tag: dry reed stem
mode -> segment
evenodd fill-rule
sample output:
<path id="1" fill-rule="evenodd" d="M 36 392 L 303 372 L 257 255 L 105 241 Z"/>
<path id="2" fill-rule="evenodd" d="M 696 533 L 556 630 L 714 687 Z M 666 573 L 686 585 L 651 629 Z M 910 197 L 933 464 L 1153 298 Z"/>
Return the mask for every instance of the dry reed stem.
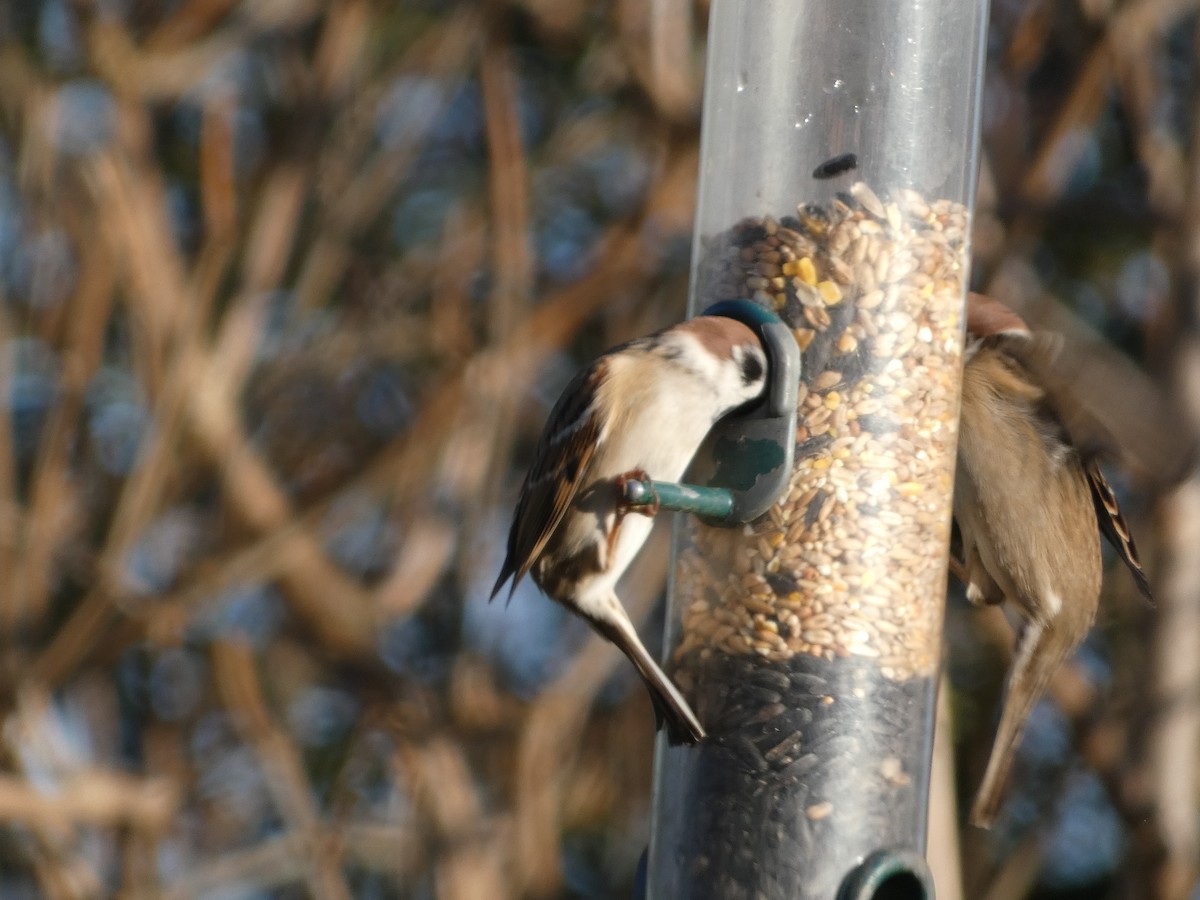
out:
<path id="1" fill-rule="evenodd" d="M 1162 37 L 1173 23 L 1196 8 L 1196 0 L 1140 0 L 1123 6 L 1109 21 L 1106 37 L 1095 45 L 1068 98 L 1028 171 L 1022 186 L 1022 193 L 1039 205 L 1046 205 L 1060 196 L 1085 147 L 1081 137 L 1094 127 L 1108 100 L 1108 92 L 1115 79 L 1125 86 L 1124 96 L 1134 114 L 1133 125 L 1138 136 L 1142 159 L 1150 172 L 1169 177 L 1182 175 L 1180 168 L 1172 163 L 1175 156 L 1163 142 L 1149 111 L 1152 74 L 1145 62 L 1158 56 L 1149 48 L 1152 42 L 1162 43 Z M 1151 191 L 1154 196 L 1178 210 L 1178 186 L 1172 191 Z"/>
<path id="2" fill-rule="evenodd" d="M 467 376 L 485 383 L 503 382 L 515 395 L 523 395 L 546 355 L 569 340 L 586 321 L 616 296 L 636 294 L 653 274 L 659 260 L 648 232 L 677 228 L 691 216 L 694 199 L 688 187 L 696 166 L 695 150 L 672 157 L 660 176 L 645 207 L 654 213 L 635 226 L 613 229 L 603 241 L 597 264 L 590 274 L 546 298 L 502 346 L 476 354 L 457 376 L 448 377 L 424 403 L 409 434 L 383 453 L 345 486 L 347 491 L 373 486 L 387 488 L 394 498 L 416 501 L 423 497 L 438 468 L 444 465 L 448 441 L 467 387 Z M 326 568 L 301 530 L 319 517 L 332 501 L 319 502 L 311 512 L 294 512 L 294 520 L 281 510 L 277 491 L 265 485 L 271 479 L 252 455 L 238 463 L 238 478 L 256 485 L 243 497 L 241 480 L 236 496 L 246 502 L 255 497 L 266 504 L 258 525 L 267 531 L 258 541 L 196 587 L 182 586 L 173 593 L 185 604 L 158 603 L 150 614 L 169 632 L 187 619 L 182 611 L 205 597 L 210 586 L 231 584 L 248 573 L 285 574 L 289 560 L 318 567 L 315 591 L 307 577 L 300 586 L 302 601 L 311 599 L 314 615 L 344 615 L 360 603 L 330 613 L 329 596 L 355 596 L 353 589 Z M 94 591 L 86 597 L 34 665 L 39 682 L 57 685 L 81 662 L 104 633 L 110 615 L 104 595 Z M 201 407 L 201 416 L 212 414 L 207 433 L 213 455 L 234 467 L 227 455 L 238 442 L 224 401 L 210 399 L 211 385 L 193 402 Z M 161 421 L 149 459 L 143 458 L 124 496 L 156 495 L 150 473 L 169 469 L 166 429 Z M 332 630 L 332 648 L 359 653 L 362 628 L 351 619 L 322 626 Z M 388 600 L 391 592 L 405 587 L 387 578 L 377 590 L 383 608 L 413 606 L 413 599 Z M 180 390 L 199 379 L 184 376 L 184 358 L 177 360 Z M 119 506 L 116 524 L 124 517 Z"/>
<path id="3" fill-rule="evenodd" d="M 320 43 L 315 54 L 315 69 L 318 83 L 317 94 L 326 100 L 340 99 L 361 82 L 371 26 L 371 6 L 364 0 L 354 0 L 340 4 L 331 10 L 322 32 Z"/>
<path id="4" fill-rule="evenodd" d="M 226 891 L 264 891 L 283 887 L 306 878 L 311 864 L 311 846 L 307 836 L 297 832 L 290 832 L 280 836 L 268 838 L 246 849 L 223 854 L 173 879 L 163 892 L 163 900 L 185 900 Z"/>
<path id="5" fill-rule="evenodd" d="M 105 897 L 105 890 L 99 876 L 85 860 L 61 847 L 49 845 L 39 839 L 38 849 L 32 860 L 39 890 L 47 900 L 100 900 Z"/>
<path id="6" fill-rule="evenodd" d="M 1019 19 L 1010 36 L 1010 41 L 1005 53 L 1005 68 L 1021 76 L 1026 76 L 1046 53 L 1046 46 L 1051 34 L 1055 8 L 1053 3 L 1046 0 L 1032 0 L 1023 6 L 1020 12 Z"/>
<path id="7" fill-rule="evenodd" d="M 450 366 L 457 368 L 476 350 L 475 339 L 471 329 L 470 294 L 471 282 L 485 261 L 487 221 L 482 208 L 457 205 L 447 215 L 434 271 L 431 277 L 430 292 L 438 300 L 430 308 L 428 338 L 436 356 Z"/>
<path id="8" fill-rule="evenodd" d="M 398 877 L 410 875 L 416 871 L 420 858 L 418 832 L 409 824 L 358 822 L 345 825 L 341 830 L 345 859 L 373 870 L 390 873 Z"/>
<path id="9" fill-rule="evenodd" d="M 9 700 L 14 706 L 5 718 L 0 756 L 6 765 L 24 778 L 0 776 L 6 790 L 0 792 L 11 815 L 13 833 L 22 839 L 12 848 L 27 859 L 44 897 L 66 900 L 88 900 L 104 896 L 101 879 L 83 850 L 81 825 L 93 824 L 98 811 L 103 821 L 118 809 L 111 790 L 91 791 L 91 775 L 101 775 L 101 779 L 126 777 L 97 770 L 72 742 L 72 734 L 53 710 L 48 693 L 25 685 Z M 42 787 L 36 789 L 31 782 L 36 776 Z M 154 816 L 155 824 L 163 817 Z"/>
<path id="10" fill-rule="evenodd" d="M 423 832 L 432 857 L 440 857 L 436 863 L 439 895 L 458 900 L 512 895 L 507 870 L 512 867 L 502 850 L 507 844 L 495 832 L 498 822 L 487 815 L 470 766 L 458 742 L 443 735 L 436 735 L 418 744 L 405 742 L 398 749 L 395 762 L 400 780 L 411 786 L 413 800 L 425 825 Z"/>
<path id="11" fill-rule="evenodd" d="M 520 129 L 516 75 L 504 30 L 506 23 L 497 0 L 491 0 L 485 22 L 486 35 L 480 60 L 479 73 L 484 109 L 484 122 L 489 155 L 488 183 L 491 215 L 493 289 L 487 308 L 489 335 L 493 341 L 502 341 L 510 335 L 529 303 L 533 282 L 534 261 L 529 239 L 528 174 Z"/>
<path id="12" fill-rule="evenodd" d="M 91 241 L 78 241 L 82 249 L 81 269 L 91 276 L 81 280 L 73 297 L 68 301 L 62 357 L 62 398 L 52 411 L 38 452 L 28 507 L 21 517 L 20 533 L 13 539 L 21 548 L 14 561 L 2 570 L 13 573 L 10 602 L 3 604 L 3 614 L 9 627 L 39 626 L 48 606 L 55 552 L 78 527 L 80 508 L 77 486 L 71 472 L 70 448 L 81 425 L 81 406 L 85 387 L 100 365 L 104 324 L 112 310 L 115 276 L 108 257 Z M 0 463 L 0 472 L 12 464 L 6 417 L 0 439 L 8 463 Z M 11 473 L 0 478 L 6 486 L 12 486 Z M 72 228 L 82 233 L 85 223 Z"/>
<path id="13" fill-rule="evenodd" d="M 954 725 L 950 699 L 952 688 L 944 672 L 939 681 L 928 807 L 928 847 L 927 856 L 937 896 L 941 900 L 963 900 L 963 878 L 958 825 L 958 806 L 955 785 L 954 746 Z"/>
<path id="14" fill-rule="evenodd" d="M 137 102 L 148 103 L 176 100 L 200 87 L 216 68 L 258 32 L 249 16 L 239 17 L 242 27 L 240 32 L 232 27 L 227 27 L 207 37 L 169 48 L 139 47 L 125 28 L 103 17 L 97 17 L 86 30 L 90 64 L 95 68 L 97 75 L 121 94 Z"/>
<path id="15" fill-rule="evenodd" d="M 148 50 L 163 52 L 186 46 L 212 31 L 218 24 L 236 5 L 236 0 L 186 0 L 173 15 L 151 32 L 144 41 Z"/>
<path id="16" fill-rule="evenodd" d="M 694 116 L 699 106 L 699 90 L 703 76 L 695 66 L 693 53 L 695 37 L 692 0 L 624 0 L 617 4 L 617 16 L 624 44 L 629 53 L 634 74 L 661 114 L 668 119 L 678 122 L 686 122 Z"/>
<path id="17" fill-rule="evenodd" d="M 529 183 L 518 105 L 517 76 L 507 37 L 508 17 L 500 0 L 490 0 L 484 19 L 485 38 L 479 64 L 479 77 L 484 109 L 484 124 L 489 156 L 488 181 L 490 212 L 492 289 L 487 304 L 487 335 L 491 342 L 501 342 L 511 335 L 530 304 L 534 283 L 535 258 L 531 242 Z M 516 434 L 515 411 L 521 396 L 511 391 L 505 382 L 477 383 L 460 409 L 461 446 L 491 447 L 493 452 L 476 456 L 474 492 L 481 501 L 468 507 L 464 525 L 465 539 L 472 545 L 486 517 L 484 511 L 494 500 L 510 460 L 509 450 Z M 441 301 L 435 295 L 434 306 Z"/>
<path id="18" fill-rule="evenodd" d="M 224 95 L 214 95 L 205 102 L 201 125 L 199 153 L 199 189 L 203 204 L 205 240 L 208 245 L 226 245 L 236 238 L 238 214 L 234 169 L 233 125 L 231 118 L 235 111 L 232 99 Z"/>
<path id="19" fill-rule="evenodd" d="M 179 353 L 168 362 L 165 357 L 167 347 L 178 339 L 174 329 L 181 323 L 197 329 L 199 324 L 180 314 L 191 305 L 181 262 L 174 248 L 167 246 L 168 225 L 162 217 L 165 203 L 161 193 L 149 197 L 149 191 L 119 160 L 107 155 L 97 158 L 88 171 L 97 216 L 114 215 L 120 225 L 111 228 L 112 256 L 122 262 L 128 291 L 137 304 L 137 319 L 145 327 L 144 342 L 135 346 L 134 361 L 141 364 L 143 379 L 155 372 L 160 393 L 155 398 L 156 428 L 147 447 L 145 438 L 139 450 L 139 463 L 125 484 L 106 540 L 105 559 L 122 561 L 152 516 L 159 511 L 172 464 L 171 455 L 182 424 L 183 398 L 189 389 L 189 353 Z M 141 255 L 151 252 L 164 254 L 155 264 L 140 261 Z M 148 252 L 140 242 L 154 235 Z"/>
<path id="20" fill-rule="evenodd" d="M 498 896 L 514 896 L 505 875 L 510 862 L 504 857 L 502 841 L 485 838 L 463 847 L 456 847 L 442 857 L 436 865 L 436 879 L 440 889 L 440 895 L 449 900 L 492 900 Z"/>
<path id="21" fill-rule="evenodd" d="M 1093 50 L 1083 71 L 1075 82 L 1073 89 L 1054 125 L 1028 169 L 1021 188 L 1022 194 L 1036 204 L 1045 206 L 1060 196 L 1084 149 L 1082 136 L 1094 126 L 1107 101 L 1112 72 L 1109 48 L 1101 43 Z"/>
<path id="22" fill-rule="evenodd" d="M 299 836 L 305 863 L 305 878 L 314 897 L 350 898 L 351 894 L 341 870 L 341 850 L 323 824 L 314 803 L 304 765 L 290 736 L 275 724 L 265 701 L 250 648 L 242 642 L 222 641 L 213 646 L 214 675 L 218 689 L 244 741 L 254 750 L 268 789 L 281 816 L 291 831 Z"/>
<path id="23" fill-rule="evenodd" d="M 257 531 L 288 530 L 276 550 L 285 561 L 279 573 L 297 613 L 337 652 L 347 654 L 371 652 L 373 642 L 370 610 L 365 592 L 330 561 L 319 541 L 302 529 L 288 529 L 294 517 L 290 501 L 268 464 L 250 444 L 242 428 L 237 399 L 261 330 L 262 305 L 248 298 L 226 316 L 216 345 L 200 376 L 192 382 L 201 388 L 191 395 L 191 420 L 199 439 L 212 460 L 221 467 L 226 499 L 243 519 Z"/>
<path id="24" fill-rule="evenodd" d="M 1155 878 L 1156 895 L 1169 900 L 1191 895 L 1200 876 L 1200 778 L 1196 764 L 1200 746 L 1200 654 L 1200 565 L 1195 542 L 1200 536 L 1200 472 L 1193 456 L 1186 479 L 1163 499 L 1159 511 L 1163 525 L 1158 596 L 1159 610 L 1153 640 L 1152 696 L 1159 710 L 1152 727 L 1146 762 L 1146 775 L 1155 816 L 1155 835 L 1163 851 Z M 1195 441 L 1200 441 L 1200 401 L 1196 379 L 1200 347 L 1196 313 L 1200 310 L 1200 155 L 1200 137 L 1194 129 L 1190 137 L 1186 196 L 1183 208 L 1184 238 L 1177 243 L 1173 264 L 1176 278 L 1174 319 L 1179 331 L 1167 342 L 1172 356 L 1170 378 L 1183 404 L 1178 425 Z M 1200 113 L 1200 88 L 1194 78 L 1188 103 L 1194 122 Z M 1200 49 L 1200 26 L 1192 25 L 1193 54 Z"/>
<path id="25" fill-rule="evenodd" d="M 149 169 L 127 157 L 105 154 L 96 156 L 86 171 L 96 209 L 112 220 L 101 232 L 109 242 L 111 255 L 123 263 L 123 274 L 135 305 L 135 334 L 142 344 L 135 351 L 135 359 L 142 365 L 141 380 L 152 390 L 163 382 L 169 344 L 175 336 L 179 314 L 188 304 L 184 265 L 173 243 L 160 182 Z"/>
<path id="26" fill-rule="evenodd" d="M 427 516 L 414 523 L 388 574 L 373 591 L 373 605 L 381 619 L 396 618 L 411 614 L 418 609 L 451 563 L 459 538 L 455 527 L 447 520 L 432 516 Z"/>
<path id="27" fill-rule="evenodd" d="M 59 784 L 53 792 L 39 790 L 24 780 L 0 775 L 0 820 L 23 823 L 35 827 L 61 827 L 75 825 L 113 826 L 124 825 L 159 834 L 170 825 L 180 806 L 179 785 L 166 778 L 140 778 L 121 773 L 93 769 L 76 772 L 71 779 Z"/>
<path id="28" fill-rule="evenodd" d="M 28 626 L 40 620 L 48 607 L 55 551 L 73 529 L 80 505 L 76 486 L 71 478 L 69 454 L 76 430 L 81 397 L 72 391 L 52 412 L 39 448 L 29 503 L 24 515 L 15 563 L 12 590 L 4 606 L 6 616 L 14 627 Z"/>
<path id="29" fill-rule="evenodd" d="M 985 890 L 967 896 L 979 896 L 983 900 L 1018 900 L 1028 897 L 1035 884 L 1044 859 L 1043 838 L 1036 829 L 1032 833 L 1022 839 L 1015 849 L 1010 852 L 1001 863 L 995 875 L 989 881 Z"/>
<path id="30" fill-rule="evenodd" d="M 162 880 L 159 875 L 158 861 L 161 848 L 156 840 L 140 832 L 131 832 L 125 836 L 120 856 L 122 875 L 121 883 L 115 893 L 118 900 L 155 900 L 162 895 Z"/>
<path id="31" fill-rule="evenodd" d="M 351 242 L 368 226 L 378 220 L 384 205 L 404 178 L 438 116 L 431 114 L 424 129 L 418 129 L 407 143 L 375 153 L 365 160 L 358 158 L 371 138 L 371 118 L 364 115 L 352 124 L 352 133 L 333 146 L 334 159 L 324 161 L 321 167 L 323 185 L 319 196 L 324 202 L 320 211 L 315 233 L 295 283 L 298 310 L 316 309 L 328 302 L 351 257 Z M 480 21 L 477 11 L 463 9 L 434 26 L 408 49 L 398 69 L 413 68 L 441 78 L 462 72 L 479 53 Z"/>
<path id="32" fill-rule="evenodd" d="M 0 604 L 0 635 L 9 640 L 25 612 L 25 604 L 21 602 L 22 591 L 18 564 L 20 544 L 23 539 L 23 512 L 17 496 L 16 470 L 11 419 L 9 415 L 0 415 L 0 578 L 13 602 L 8 604 Z M 16 359 L 10 354 L 0 355 L 0 385 L 12 384 Z M 11 346 L 12 330 L 6 314 L 0 310 L 0 345 Z"/>
<path id="33" fill-rule="evenodd" d="M 420 744 L 402 744 L 397 753 L 398 772 L 411 787 L 413 799 L 434 831 L 430 838 L 454 842 L 465 838 L 475 832 L 484 812 L 482 800 L 477 795 L 471 768 L 458 744 L 444 736 L 434 736 Z"/>

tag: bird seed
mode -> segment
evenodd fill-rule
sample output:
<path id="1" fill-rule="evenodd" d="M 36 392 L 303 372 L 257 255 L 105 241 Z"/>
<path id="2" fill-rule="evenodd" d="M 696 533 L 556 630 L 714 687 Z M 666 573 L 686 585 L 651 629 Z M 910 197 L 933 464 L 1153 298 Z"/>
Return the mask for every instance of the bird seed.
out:
<path id="1" fill-rule="evenodd" d="M 861 181 L 827 204 L 800 204 L 796 216 L 748 218 L 702 241 L 696 283 L 698 305 L 747 297 L 776 312 L 792 330 L 802 351 L 795 465 L 787 491 L 770 512 L 743 528 L 713 527 L 688 519 L 674 569 L 673 608 L 681 612 L 671 657 L 673 676 L 710 734 L 707 742 L 673 761 L 669 778 L 697 808 L 684 812 L 663 834 L 663 845 L 675 848 L 662 876 L 686 897 L 829 897 L 856 859 L 881 846 L 920 848 L 917 822 L 926 788 L 928 720 L 938 663 L 945 588 L 962 346 L 962 314 L 969 228 L 965 206 L 904 190 L 883 197 Z M 803 861 L 803 877 L 789 877 Z"/>
<path id="2" fill-rule="evenodd" d="M 689 523 L 690 546 L 678 556 L 675 592 L 682 615 L 682 640 L 673 653 L 676 677 L 684 691 L 694 689 L 711 654 L 752 652 L 779 663 L 803 653 L 824 658 L 871 657 L 896 680 L 932 675 L 937 665 L 953 477 L 967 214 L 964 206 L 948 201 L 929 202 L 910 190 L 885 203 L 862 181 L 824 207 L 800 205 L 798 217 L 746 219 L 704 242 L 699 270 L 700 305 L 747 296 L 779 313 L 804 347 L 795 467 L 788 490 L 771 514 L 740 530 Z M 789 609 L 805 624 L 819 602 L 829 624 L 783 639 Z M 714 643 L 721 610 L 733 611 L 742 628 Z M 787 273 L 778 289 L 759 273 L 767 269 Z M 749 613 L 765 618 L 771 638 Z"/>

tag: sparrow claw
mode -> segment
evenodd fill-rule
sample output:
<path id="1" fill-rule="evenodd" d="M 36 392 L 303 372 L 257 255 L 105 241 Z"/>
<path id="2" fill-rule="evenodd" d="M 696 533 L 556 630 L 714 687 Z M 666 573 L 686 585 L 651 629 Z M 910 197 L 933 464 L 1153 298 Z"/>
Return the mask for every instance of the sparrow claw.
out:
<path id="1" fill-rule="evenodd" d="M 660 500 L 657 494 L 650 490 L 651 499 L 649 503 L 635 502 L 629 499 L 626 486 L 631 482 L 641 482 L 649 485 L 651 481 L 650 475 L 644 470 L 639 468 L 631 470 L 616 476 L 615 485 L 617 492 L 617 509 L 619 517 L 634 512 L 651 517 L 655 516 L 660 511 Z"/>
<path id="2" fill-rule="evenodd" d="M 969 585 L 970 579 L 965 564 L 952 554 L 949 557 L 948 567 L 951 574 L 965 586 Z"/>

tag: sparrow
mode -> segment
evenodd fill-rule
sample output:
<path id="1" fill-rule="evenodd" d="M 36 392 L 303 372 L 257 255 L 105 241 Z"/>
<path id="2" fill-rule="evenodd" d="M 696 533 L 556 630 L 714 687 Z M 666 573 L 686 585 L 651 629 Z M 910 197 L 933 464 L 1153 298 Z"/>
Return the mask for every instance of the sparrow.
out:
<path id="1" fill-rule="evenodd" d="M 686 700 L 642 644 L 614 587 L 650 533 L 654 508 L 632 515 L 624 500 L 624 485 L 629 479 L 679 481 L 713 423 L 732 411 L 751 404 L 765 392 L 768 359 L 758 338 L 748 326 L 730 317 L 701 316 L 617 347 L 604 354 L 570 382 L 552 410 L 539 441 L 514 514 L 504 562 L 490 597 L 494 598 L 510 576 L 513 589 L 529 573 L 544 593 L 580 616 L 630 658 L 648 688 L 659 728 L 665 725 L 670 743 L 696 743 L 706 734 Z"/>
<path id="2" fill-rule="evenodd" d="M 961 409 L 953 510 L 962 538 L 964 558 L 960 568 L 968 599 L 976 605 L 1009 602 L 1021 621 L 992 751 L 971 814 L 971 824 L 985 828 L 992 824 L 1025 722 L 1054 674 L 1088 634 L 1098 608 L 1102 574 L 1099 534 L 1103 534 L 1116 548 L 1144 596 L 1152 596 L 1132 535 L 1097 461 L 1098 444 L 1077 428 L 1070 398 L 1052 389 L 1048 373 L 1058 346 L 1056 335 L 1032 332 L 1020 317 L 995 299 L 972 293 L 968 298 Z"/>

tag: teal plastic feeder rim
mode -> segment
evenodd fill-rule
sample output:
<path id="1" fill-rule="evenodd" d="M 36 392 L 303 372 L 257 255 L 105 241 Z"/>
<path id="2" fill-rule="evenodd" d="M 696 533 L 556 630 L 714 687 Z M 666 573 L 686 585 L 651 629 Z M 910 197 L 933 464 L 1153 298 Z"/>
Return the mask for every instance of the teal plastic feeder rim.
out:
<path id="1" fill-rule="evenodd" d="M 718 301 L 706 308 L 700 315 L 732 318 L 745 324 L 758 334 L 767 355 L 770 380 L 765 393 L 768 414 L 773 417 L 796 417 L 795 401 L 800 375 L 800 360 L 799 349 L 788 327 L 774 312 L 755 302 L 747 299 Z"/>
<path id="2" fill-rule="evenodd" d="M 720 517 L 700 516 L 707 524 L 728 526 L 750 522 L 765 513 L 786 490 L 792 474 L 796 436 L 797 404 L 801 366 L 800 350 L 791 329 L 772 311 L 750 300 L 740 299 L 716 303 L 704 310 L 703 315 L 717 315 L 735 319 L 750 327 L 760 339 L 768 360 L 768 380 L 762 401 L 717 422 L 699 451 L 688 474 L 689 480 L 709 488 L 730 490 L 733 506 L 727 515 Z"/>
<path id="3" fill-rule="evenodd" d="M 934 900 L 935 896 L 932 875 L 923 856 L 911 850 L 888 849 L 876 851 L 865 858 L 845 879 L 837 895 L 837 900 Z"/>

